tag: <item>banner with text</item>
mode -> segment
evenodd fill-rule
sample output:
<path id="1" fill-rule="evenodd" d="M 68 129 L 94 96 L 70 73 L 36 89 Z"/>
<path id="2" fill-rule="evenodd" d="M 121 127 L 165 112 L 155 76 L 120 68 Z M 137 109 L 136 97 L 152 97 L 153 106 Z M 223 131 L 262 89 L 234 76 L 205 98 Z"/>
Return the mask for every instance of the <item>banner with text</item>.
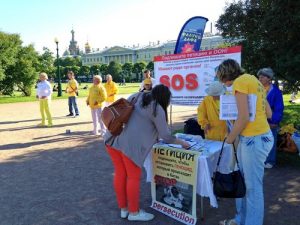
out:
<path id="1" fill-rule="evenodd" d="M 172 104 L 177 105 L 198 105 L 206 95 L 205 90 L 213 81 L 218 80 L 215 73 L 219 64 L 226 59 L 235 59 L 240 65 L 241 61 L 241 46 L 235 46 L 233 47 L 223 48 L 184 54 L 179 54 L 160 56 L 154 57 L 154 69 L 156 81 L 169 87 L 172 93 Z"/>
<path id="2" fill-rule="evenodd" d="M 152 203 L 152 208 L 187 225 L 195 225 L 197 220 L 196 213 L 196 192 L 198 160 L 198 152 L 176 149 L 171 147 L 155 145 L 152 150 L 153 174 L 151 185 Z"/>

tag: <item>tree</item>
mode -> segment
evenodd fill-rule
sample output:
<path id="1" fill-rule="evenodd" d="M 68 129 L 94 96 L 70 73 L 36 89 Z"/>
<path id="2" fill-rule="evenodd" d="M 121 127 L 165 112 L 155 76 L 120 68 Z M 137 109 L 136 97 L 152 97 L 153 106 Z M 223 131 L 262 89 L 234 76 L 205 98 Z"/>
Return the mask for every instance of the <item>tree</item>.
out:
<path id="1" fill-rule="evenodd" d="M 136 73 L 136 80 L 139 81 L 143 80 L 143 71 L 146 67 L 146 63 L 142 61 L 143 62 L 138 62 L 134 64 L 133 68 L 133 72 Z M 140 80 L 139 78 L 140 76 Z"/>
<path id="2" fill-rule="evenodd" d="M 22 42 L 19 35 L 13 34 L 7 34 L 3 32 L 0 32 L 0 89 L 2 94 L 13 95 L 14 88 L 18 88 L 23 94 L 27 96 L 31 95 L 32 86 L 34 85 L 37 79 L 38 72 L 41 67 L 38 54 L 32 45 L 22 47 Z"/>
<path id="3" fill-rule="evenodd" d="M 122 71 L 122 69 L 121 64 L 115 61 L 111 61 L 108 66 L 107 71 L 109 75 L 110 73 L 115 81 L 120 81 L 120 75 Z"/>
<path id="4" fill-rule="evenodd" d="M 106 64 L 102 64 L 100 67 L 100 73 L 103 75 L 107 75 L 108 73 L 108 65 Z"/>
<path id="5" fill-rule="evenodd" d="M 151 61 L 147 64 L 146 68 L 151 71 L 154 71 L 154 65 L 153 61 Z"/>
<path id="6" fill-rule="evenodd" d="M 43 49 L 43 53 L 39 56 L 39 69 L 37 69 L 41 72 L 46 72 L 49 78 L 54 78 L 56 75 L 56 68 L 54 66 L 54 59 L 53 54 L 48 48 L 44 47 Z"/>
<path id="7" fill-rule="evenodd" d="M 82 65 L 84 66 L 81 66 L 80 71 L 79 70 L 80 75 L 83 75 L 87 77 L 87 79 L 90 75 L 90 67 L 86 65 Z"/>
<path id="8" fill-rule="evenodd" d="M 221 31 L 223 36 L 231 43 L 236 44 L 241 44 L 243 48 L 242 55 L 243 67 L 250 73 L 255 74 L 261 67 L 270 67 L 275 71 L 277 78 L 283 79 L 288 81 L 288 88 L 299 88 L 300 84 L 300 68 L 298 65 L 300 61 L 300 31 L 300 1 L 266 0 L 261 1 L 251 0 L 240 0 L 227 6 L 223 15 L 221 15 L 217 23 L 216 27 Z"/>
<path id="9" fill-rule="evenodd" d="M 91 70 L 91 74 L 96 75 L 100 73 L 100 65 L 92 65 L 90 69 Z"/>
<path id="10" fill-rule="evenodd" d="M 22 47 L 17 56 L 16 64 L 9 67 L 8 68 L 6 72 L 10 75 L 6 78 L 8 82 L 5 83 L 11 88 L 12 87 L 17 86 L 20 91 L 26 96 L 30 96 L 31 94 L 32 88 L 36 82 L 38 77 L 38 73 L 37 69 L 40 68 L 39 61 L 39 56 L 32 45 Z"/>
<path id="11" fill-rule="evenodd" d="M 122 66 L 123 73 L 125 77 L 126 80 L 129 81 L 130 81 L 132 72 L 133 70 L 133 64 L 130 62 L 126 62 L 128 63 L 124 63 Z"/>
<path id="12" fill-rule="evenodd" d="M 17 55 L 21 48 L 22 41 L 21 40 L 19 35 L 15 34 L 8 34 L 0 31 L 0 81 L 2 81 L 5 77 L 6 76 L 5 72 L 9 66 L 15 65 L 17 59 Z M 1 87 L 1 82 L 0 84 L 0 90 L 3 90 L 3 87 Z"/>

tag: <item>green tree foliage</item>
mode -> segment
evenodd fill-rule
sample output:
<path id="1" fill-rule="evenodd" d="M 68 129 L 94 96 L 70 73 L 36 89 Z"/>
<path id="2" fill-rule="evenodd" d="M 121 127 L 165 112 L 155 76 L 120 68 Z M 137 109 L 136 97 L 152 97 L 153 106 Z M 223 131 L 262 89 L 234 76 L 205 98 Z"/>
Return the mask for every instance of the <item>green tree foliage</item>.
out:
<path id="1" fill-rule="evenodd" d="M 115 61 L 111 61 L 108 66 L 107 70 L 108 74 L 111 74 L 113 78 L 113 80 L 118 81 L 116 82 L 120 81 L 121 78 L 120 75 L 122 71 L 122 67 L 121 64 Z"/>
<path id="2" fill-rule="evenodd" d="M 54 58 L 53 54 L 48 48 L 44 47 L 43 49 L 43 53 L 39 56 L 39 60 L 40 64 L 39 67 L 39 71 L 43 71 L 43 72 L 47 73 L 49 78 L 53 78 L 56 77 L 56 68 L 54 66 Z"/>
<path id="3" fill-rule="evenodd" d="M 0 92 L 3 94 L 12 95 L 15 88 L 19 90 L 26 96 L 30 96 L 31 94 L 32 87 L 36 82 L 38 75 L 38 73 L 41 68 L 40 57 L 32 45 L 26 46 L 22 46 L 22 42 L 19 35 L 12 34 L 8 34 L 0 32 L 0 75 L 1 78 L 0 83 Z"/>
<path id="4" fill-rule="evenodd" d="M 91 73 L 91 74 L 96 75 L 100 73 L 100 65 L 96 64 L 97 65 L 92 65 L 90 69 Z"/>
<path id="5" fill-rule="evenodd" d="M 127 82 L 131 81 L 131 75 L 133 71 L 133 64 L 130 62 L 126 62 L 128 63 L 125 63 L 122 65 L 123 75 Z"/>
<path id="6" fill-rule="evenodd" d="M 84 65 L 80 67 L 79 75 L 80 74 L 81 75 L 85 75 L 83 76 L 89 77 L 90 75 L 90 67 L 86 65 Z"/>
<path id="7" fill-rule="evenodd" d="M 5 72 L 9 66 L 15 65 L 15 64 L 17 60 L 17 55 L 21 48 L 22 41 L 21 40 L 19 35 L 15 34 L 7 34 L 3 32 L 0 32 L 0 81 L 4 79 L 6 75 Z"/>
<path id="8" fill-rule="evenodd" d="M 146 63 L 142 61 L 143 62 L 138 62 L 134 64 L 133 69 L 133 71 L 136 75 L 136 80 L 139 81 L 143 80 L 143 71 L 146 67 Z"/>
<path id="9" fill-rule="evenodd" d="M 253 0 L 239 0 L 228 5 L 223 15 L 222 14 L 217 22 L 216 27 L 221 31 L 223 36 L 228 39 L 230 43 L 238 44 L 242 44 L 242 57 L 243 67 L 252 74 L 256 74 L 259 69 L 263 67 L 271 67 L 275 72 L 278 79 L 282 79 L 288 81 L 285 88 L 291 89 L 300 86 L 300 68 L 298 65 L 300 61 L 300 1 L 266 0 L 259 1 Z"/>
<path id="10" fill-rule="evenodd" d="M 146 68 L 151 71 L 154 71 L 154 63 L 155 62 L 151 61 L 147 64 Z"/>
<path id="11" fill-rule="evenodd" d="M 100 66 L 100 72 L 102 75 L 103 76 L 107 75 L 108 73 L 108 65 L 107 64 L 103 64 L 101 65 Z"/>

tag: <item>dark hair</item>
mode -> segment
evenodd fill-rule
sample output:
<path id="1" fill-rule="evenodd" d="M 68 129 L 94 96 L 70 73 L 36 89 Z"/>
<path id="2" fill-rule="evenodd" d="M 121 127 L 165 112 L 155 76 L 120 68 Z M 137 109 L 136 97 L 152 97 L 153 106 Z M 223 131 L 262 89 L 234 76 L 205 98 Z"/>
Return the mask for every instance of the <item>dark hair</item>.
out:
<path id="1" fill-rule="evenodd" d="M 154 107 L 153 114 L 154 118 L 156 115 L 157 104 L 159 104 L 163 109 L 165 113 L 166 119 L 167 122 L 168 120 L 167 107 L 169 106 L 171 98 L 171 93 L 168 87 L 164 85 L 160 84 L 158 85 L 156 85 L 149 93 L 145 93 L 143 96 L 142 103 L 142 107 L 147 107 L 153 100 L 155 105 Z"/>
<path id="2" fill-rule="evenodd" d="M 147 73 L 151 71 L 148 69 L 146 69 L 146 71 L 145 69 L 143 73 Z"/>
<path id="3" fill-rule="evenodd" d="M 231 81 L 236 79 L 238 77 L 244 73 L 244 71 L 240 66 L 237 61 L 236 61 L 232 59 L 226 59 L 228 60 L 224 60 L 218 67 L 216 72 L 217 76 L 221 82 Z"/>

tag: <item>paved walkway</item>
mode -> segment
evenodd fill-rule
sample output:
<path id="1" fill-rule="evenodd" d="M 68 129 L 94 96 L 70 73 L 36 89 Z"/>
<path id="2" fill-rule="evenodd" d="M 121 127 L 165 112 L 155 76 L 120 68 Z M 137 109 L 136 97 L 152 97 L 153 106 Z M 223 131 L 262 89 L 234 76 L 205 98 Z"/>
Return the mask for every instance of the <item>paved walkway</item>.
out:
<path id="1" fill-rule="evenodd" d="M 89 108 L 85 106 L 84 99 L 79 99 L 80 117 L 72 118 L 64 117 L 68 113 L 67 100 L 57 100 L 52 102 L 52 109 L 54 120 L 54 128 L 37 128 L 36 126 L 39 122 L 38 102 L 6 104 L 0 106 L 0 225 L 120 225 L 124 224 L 165 225 L 176 225 L 180 223 L 150 209 L 150 185 L 142 181 L 141 206 L 154 213 L 156 217 L 154 221 L 143 223 L 136 222 L 132 223 L 119 219 L 119 211 L 116 206 L 115 197 L 112 188 L 112 181 L 113 171 L 111 162 L 105 151 L 102 138 L 91 135 L 92 126 Z M 300 178 L 298 169 L 284 167 L 271 169 L 266 172 L 265 185 L 266 208 L 265 225 L 299 225 L 300 203 Z M 230 217 L 234 214 L 234 200 L 221 200 L 218 209 L 210 208 L 207 199 L 205 199 L 205 220 L 197 224 L 216 225 L 219 220 Z M 173 107 L 173 121 L 174 129 L 183 127 L 182 121 L 191 116 L 195 115 L 195 108 L 187 107 Z M 66 134 L 66 129 L 70 129 L 72 134 Z"/>

